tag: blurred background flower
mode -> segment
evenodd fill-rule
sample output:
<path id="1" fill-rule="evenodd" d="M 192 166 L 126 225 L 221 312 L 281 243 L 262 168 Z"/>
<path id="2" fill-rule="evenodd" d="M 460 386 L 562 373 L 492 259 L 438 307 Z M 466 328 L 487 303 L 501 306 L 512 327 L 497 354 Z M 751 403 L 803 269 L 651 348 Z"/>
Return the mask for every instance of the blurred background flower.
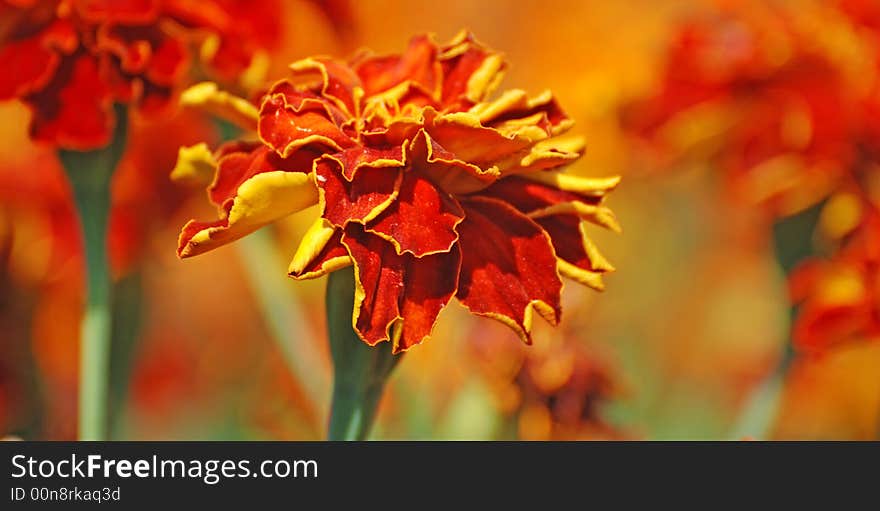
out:
<path id="1" fill-rule="evenodd" d="M 284 77 L 287 63 L 314 54 L 344 56 L 365 45 L 382 54 L 396 52 L 416 33 L 435 32 L 444 41 L 466 26 L 492 47 L 503 49 L 511 66 L 505 81 L 534 92 L 550 86 L 588 143 L 585 155 L 570 171 L 581 176 L 624 175 L 624 182 L 609 201 L 625 229 L 623 237 L 595 232 L 596 241 L 617 268 L 601 297 L 569 285 L 563 291 L 563 321 L 558 330 L 536 325 L 531 348 L 500 324 L 473 318 L 455 304 L 440 314 L 433 341 L 414 347 L 391 379 L 374 438 L 561 438 L 733 438 L 745 406 L 794 340 L 800 351 L 783 378 L 782 398 L 768 435 L 774 438 L 876 438 L 880 421 L 880 358 L 878 348 L 876 148 L 880 17 L 875 2 L 864 0 L 763 2 L 562 0 L 503 2 L 370 0 L 362 2 L 281 2 L 279 38 L 266 65 L 268 78 Z M 212 214 L 202 195 L 164 182 L 175 155 L 174 140 L 186 144 L 220 136 L 214 128 L 184 111 L 132 139 L 146 157 L 129 156 L 114 181 L 113 272 L 132 293 L 118 292 L 118 315 L 128 310 L 127 330 L 114 333 L 130 351 L 116 355 L 132 364 L 113 413 L 115 438 L 321 439 L 327 405 L 311 400 L 310 383 L 328 375 L 321 281 L 281 282 L 277 291 L 299 305 L 297 315 L 284 308 L 267 317 L 256 275 L 243 263 L 261 247 L 226 247 L 182 263 L 174 255 L 177 225 Z M 76 421 L 77 330 L 82 293 L 77 236 L 70 219 L 70 197 L 54 158 L 28 141 L 29 111 L 18 103 L 0 104 L 0 263 L 0 433 L 30 438 L 73 438 Z M 307 210 L 263 231 L 265 270 L 278 275 L 316 212 Z M 291 372 L 278 332 L 315 347 L 312 376 Z M 808 233 L 788 242 L 774 235 L 774 224 L 807 215 Z M 779 245 L 810 247 L 795 269 L 781 267 Z M 801 305 L 793 322 L 791 306 Z"/>

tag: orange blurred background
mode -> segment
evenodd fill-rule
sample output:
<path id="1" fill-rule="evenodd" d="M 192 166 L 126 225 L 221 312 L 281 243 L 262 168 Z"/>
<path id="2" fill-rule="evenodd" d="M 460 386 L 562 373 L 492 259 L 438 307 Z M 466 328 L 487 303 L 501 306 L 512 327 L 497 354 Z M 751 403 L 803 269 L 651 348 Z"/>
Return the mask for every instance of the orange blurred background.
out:
<path id="1" fill-rule="evenodd" d="M 433 339 L 409 351 L 391 381 L 372 437 L 386 439 L 735 439 L 744 436 L 786 439 L 871 439 L 880 434 L 880 344 L 866 340 L 795 357 L 767 432 L 742 428 L 744 412 L 789 348 L 790 308 L 786 276 L 777 262 L 765 213 L 723 194 L 711 158 L 699 157 L 660 172 L 621 122 L 623 109 L 656 93 L 665 72 L 667 51 L 683 21 L 728 2 L 635 0 L 471 1 L 367 0 L 348 4 L 350 21 L 340 35 L 311 2 L 286 1 L 282 42 L 273 56 L 269 76 L 281 77 L 288 62 L 314 54 L 347 55 L 363 45 L 383 54 L 401 50 L 412 35 L 433 31 L 441 41 L 468 27 L 483 42 L 504 52 L 511 67 L 504 83 L 534 92 L 551 87 L 588 142 L 587 152 L 571 172 L 592 176 L 623 175 L 623 183 L 609 200 L 624 228 L 624 234 L 593 233 L 616 269 L 602 294 L 572 285 L 565 286 L 563 322 L 559 328 L 537 328 L 535 346 L 521 347 L 515 334 L 489 320 L 473 318 L 456 304 L 441 314 Z M 111 251 L 117 283 L 114 363 L 121 375 L 113 384 L 113 437 L 121 439 L 321 439 L 329 400 L 329 366 L 323 320 L 323 281 L 296 282 L 282 278 L 299 237 L 308 226 L 306 211 L 248 241 L 182 262 L 174 254 L 179 226 L 209 213 L 200 191 L 178 187 L 166 181 L 180 145 L 219 138 L 212 123 L 183 111 L 155 126 L 136 118 L 129 154 L 115 177 Z M 27 109 L 13 101 L 0 104 L 0 427 L 0 433 L 38 439 L 75 438 L 79 316 L 83 298 L 80 248 L 68 188 L 53 155 L 27 140 Z M 322 355 L 308 364 L 308 373 L 290 371 L 297 343 L 308 343 Z M 800 9 L 819 9 L 825 3 L 793 2 Z M 256 269 L 244 262 L 257 258 L 264 262 Z"/>

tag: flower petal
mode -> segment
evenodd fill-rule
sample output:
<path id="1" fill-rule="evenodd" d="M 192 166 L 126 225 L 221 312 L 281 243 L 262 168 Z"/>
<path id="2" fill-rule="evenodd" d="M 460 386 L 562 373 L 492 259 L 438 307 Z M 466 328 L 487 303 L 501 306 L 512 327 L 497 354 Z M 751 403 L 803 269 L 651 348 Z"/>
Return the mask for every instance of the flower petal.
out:
<path id="1" fill-rule="evenodd" d="M 449 251 L 458 238 L 456 227 L 464 218 L 464 211 L 454 198 L 417 172 L 405 171 L 396 200 L 368 224 L 368 231 L 386 239 L 394 246 L 398 254 L 409 253 L 417 257 L 421 257 L 430 254 Z"/>
<path id="2" fill-rule="evenodd" d="M 0 98 L 6 99 L 22 96 L 37 91 L 48 83 L 59 64 L 60 58 L 58 54 L 46 47 L 39 38 L 34 37 L 17 41 L 5 42 L 0 50 L 0 69 L 5 70 L 0 77 Z"/>
<path id="3" fill-rule="evenodd" d="M 514 89 L 506 92 L 498 99 L 490 103 L 476 105 L 469 112 L 478 113 L 482 122 L 503 132 L 525 125 L 532 125 L 539 126 L 554 136 L 560 134 L 572 127 L 573 122 L 563 110 L 549 89 L 534 97 L 528 97 L 524 91 Z"/>
<path id="4" fill-rule="evenodd" d="M 548 236 L 539 225 L 510 206 L 496 199 L 475 197 L 461 202 L 467 216 L 459 226 L 462 266 L 457 297 L 473 313 L 494 318 L 508 325 L 527 343 L 531 342 L 530 334 L 533 316 L 535 311 L 555 325 L 561 312 L 560 297 L 562 285 L 557 269 L 557 258 Z"/>
<path id="5" fill-rule="evenodd" d="M 215 115 L 247 130 L 252 130 L 256 128 L 259 115 L 259 111 L 253 104 L 246 100 L 223 91 L 219 90 L 216 84 L 212 82 L 203 82 L 190 87 L 181 94 L 180 101 L 181 105 L 201 107 Z"/>
<path id="6" fill-rule="evenodd" d="M 292 63 L 289 67 L 293 74 L 293 80 L 306 80 L 316 73 L 320 76 L 319 82 L 314 91 L 332 102 L 350 116 L 356 115 L 359 107 L 357 103 L 360 99 L 361 92 L 356 91 L 361 88 L 361 81 L 354 71 L 341 63 L 326 59 L 308 58 Z"/>
<path id="7" fill-rule="evenodd" d="M 407 82 L 415 84 L 421 89 L 430 93 L 436 91 L 440 82 L 441 69 L 437 61 L 438 47 L 428 36 L 418 36 L 411 40 L 407 49 L 402 55 L 378 56 L 363 54 L 355 59 L 352 66 L 362 81 L 367 96 L 374 96 Z"/>
<path id="8" fill-rule="evenodd" d="M 66 59 L 46 88 L 26 99 L 33 112 L 33 118 L 30 129 L 33 138 L 52 143 L 65 148 L 77 150 L 89 150 L 108 144 L 115 120 L 112 110 L 112 100 L 109 89 L 101 77 L 96 59 L 88 55 L 83 55 L 74 59 Z"/>
<path id="9" fill-rule="evenodd" d="M 353 316 L 353 326 L 364 341 L 371 345 L 388 340 L 392 340 L 394 353 L 402 352 L 421 342 L 430 335 L 437 316 L 455 293 L 461 257 L 457 247 L 449 252 L 416 258 L 406 254 L 399 256 L 391 244 L 379 237 L 364 231 L 361 225 L 351 224 L 346 229 L 342 239 L 355 263 L 356 288 Z"/>
<path id="10" fill-rule="evenodd" d="M 419 171 L 423 173 L 440 188 L 451 194 L 459 194 L 470 193 L 487 187 L 500 176 L 495 166 L 485 170 L 476 165 L 458 159 L 455 154 L 448 151 L 430 137 L 423 129 L 421 133 L 416 136 L 411 144 L 412 161 L 419 167 Z"/>
<path id="11" fill-rule="evenodd" d="M 388 160 L 375 160 L 375 167 L 370 163 L 365 163 L 361 166 L 356 179 L 349 181 L 343 175 L 343 164 L 337 157 L 326 155 L 315 164 L 315 177 L 320 191 L 323 208 L 322 216 L 336 226 L 343 228 L 351 221 L 365 223 L 376 217 L 392 203 L 397 196 L 400 187 L 403 171 L 401 167 Z"/>
<path id="12" fill-rule="evenodd" d="M 486 48 L 475 40 L 471 33 L 464 31 L 457 35 L 451 43 L 443 51 L 440 57 L 443 65 L 443 85 L 442 98 L 445 105 L 459 105 L 459 109 L 465 109 L 476 103 L 483 101 L 495 90 L 502 79 L 507 66 L 501 55 Z"/>
<path id="13" fill-rule="evenodd" d="M 308 230 L 304 236 L 288 268 L 289 275 L 299 280 L 303 280 L 317 278 L 336 270 L 351 265 L 351 259 L 346 248 L 341 242 L 342 230 L 335 228 L 325 219 L 319 217 Z"/>
<path id="14" fill-rule="evenodd" d="M 530 179 L 532 174 L 525 176 L 512 176 L 498 181 L 490 187 L 480 192 L 481 196 L 493 197 L 505 201 L 532 218 L 537 218 L 560 214 L 573 214 L 616 232 L 621 230 L 620 226 L 611 210 L 602 204 L 606 190 L 616 185 L 619 180 L 613 177 L 603 181 L 591 180 L 577 182 L 578 178 L 567 176 L 562 179 L 561 174 L 550 176 L 540 176 L 536 179 Z M 570 190 L 562 189 L 552 185 L 554 179 L 558 182 L 565 182 Z M 598 188 L 589 188 L 590 184 L 597 184 Z M 546 180 L 548 184 L 538 181 L 538 179 Z"/>
<path id="15" fill-rule="evenodd" d="M 213 222 L 189 222 L 184 228 L 179 239 L 178 254 L 182 258 L 194 256 L 208 251 L 240 238 L 267 224 L 313 205 L 318 201 L 316 189 L 310 175 L 305 173 L 278 170 L 255 174 L 238 186 L 233 198 L 224 202 L 225 217 Z"/>
<path id="16" fill-rule="evenodd" d="M 286 93 L 277 92 L 266 96 L 260 108 L 258 128 L 261 139 L 282 156 L 287 156 L 298 148 L 311 144 L 319 144 L 339 150 L 353 145 L 351 138 L 343 132 L 338 122 L 345 117 L 330 104 L 317 98 L 302 95 L 291 90 Z M 282 83 L 281 88 L 288 88 Z"/>
<path id="17" fill-rule="evenodd" d="M 209 199 L 219 207 L 224 208 L 228 201 L 234 199 L 241 185 L 258 174 L 275 171 L 282 171 L 293 173 L 309 174 L 317 154 L 304 149 L 296 152 L 288 158 L 281 158 L 269 148 L 257 142 L 250 144 L 243 144 L 236 141 L 221 148 L 215 177 L 208 191 Z"/>
<path id="18" fill-rule="evenodd" d="M 437 115 L 429 110 L 426 114 L 425 129 L 434 140 L 458 159 L 480 167 L 485 170 L 494 169 L 497 175 L 499 162 L 518 162 L 532 152 L 532 148 L 536 143 L 546 139 L 550 136 L 543 128 L 532 126 L 505 134 L 494 128 L 483 126 L 476 115 L 464 112 Z"/>
<path id="19" fill-rule="evenodd" d="M 205 142 L 191 146 L 183 146 L 179 148 L 177 162 L 170 175 L 172 180 L 178 182 L 190 183 L 197 185 L 209 185 L 213 180 L 217 167 L 217 161 Z"/>
<path id="20" fill-rule="evenodd" d="M 401 167 L 405 165 L 406 158 L 405 158 L 403 145 L 395 145 L 388 147 L 380 147 L 358 146 L 350 148 L 334 155 L 332 157 L 340 163 L 342 176 L 349 181 L 353 181 L 360 168 L 368 167 L 372 168 L 389 167 Z"/>
<path id="21" fill-rule="evenodd" d="M 571 215 L 554 215 L 536 219 L 537 223 L 548 233 L 559 261 L 559 272 L 566 277 L 598 290 L 604 289 L 602 274 L 614 270 L 612 266 L 588 237 L 584 229 L 585 225 L 578 217 Z"/>

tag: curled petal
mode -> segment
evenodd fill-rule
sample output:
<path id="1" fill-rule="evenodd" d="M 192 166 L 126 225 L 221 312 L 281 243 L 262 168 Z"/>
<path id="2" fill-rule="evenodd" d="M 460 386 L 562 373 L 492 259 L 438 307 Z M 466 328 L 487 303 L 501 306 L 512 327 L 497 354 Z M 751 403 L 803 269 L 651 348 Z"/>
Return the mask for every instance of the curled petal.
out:
<path id="1" fill-rule="evenodd" d="M 567 165 L 581 157 L 585 147 L 585 140 L 581 137 L 567 137 L 562 139 L 556 138 L 541 141 L 530 147 L 528 153 L 524 155 L 520 153 L 496 162 L 499 172 L 504 175 L 523 175 L 532 173 L 537 174 L 541 171 L 553 169 Z"/>
<path id="2" fill-rule="evenodd" d="M 442 70 L 437 60 L 438 49 L 435 43 L 427 36 L 418 36 L 411 40 L 407 49 L 402 55 L 378 56 L 363 54 L 355 59 L 352 66 L 362 81 L 366 95 L 373 96 L 387 91 L 400 85 L 411 83 L 436 98 Z"/>
<path id="3" fill-rule="evenodd" d="M 462 266 L 457 297 L 473 313 L 494 318 L 508 325 L 527 343 L 531 342 L 530 332 L 535 311 L 551 323 L 555 325 L 561 312 L 560 297 L 562 285 L 557 269 L 556 255 L 546 232 L 535 222 L 501 201 L 489 198 L 471 198 L 462 202 L 467 217 L 459 226 Z"/>
<path id="4" fill-rule="evenodd" d="M 114 56 L 118 62 L 119 71 L 129 76 L 139 76 L 157 85 L 171 86 L 180 81 L 190 64 L 190 56 L 183 42 L 175 37 L 170 37 L 157 25 L 134 26 L 128 25 L 101 24 L 96 31 L 96 51 Z"/>
<path id="5" fill-rule="evenodd" d="M 477 116 L 464 112 L 434 116 L 429 110 L 426 115 L 425 129 L 434 140 L 458 159 L 476 165 L 485 170 L 496 169 L 499 161 L 511 160 L 516 161 L 528 155 L 536 142 L 546 139 L 549 135 L 543 129 L 533 126 L 527 129 L 505 135 L 498 130 L 481 125 Z"/>
<path id="6" fill-rule="evenodd" d="M 569 215 L 554 215 L 536 219 L 536 221 L 549 235 L 559 261 L 559 270 L 562 275 L 597 290 L 605 289 L 601 274 L 615 270 L 587 235 L 584 228 L 584 222 L 575 216 Z"/>
<path id="7" fill-rule="evenodd" d="M 481 191 L 480 195 L 496 198 L 507 202 L 532 218 L 538 218 L 560 214 L 573 214 L 619 233 L 621 228 L 610 208 L 602 206 L 606 187 L 615 187 L 618 180 L 614 178 L 597 182 L 598 188 L 589 188 L 591 181 L 577 182 L 578 178 L 556 174 L 552 176 L 540 176 L 541 173 L 536 173 L 541 179 L 550 183 L 564 181 L 571 190 L 567 190 L 530 178 L 532 174 L 527 177 L 513 176 L 500 180 L 485 190 Z"/>
<path id="8" fill-rule="evenodd" d="M 315 187 L 309 174 L 277 170 L 257 174 L 247 180 L 238 187 L 235 196 L 225 204 L 226 216 L 218 221 L 206 223 L 191 221 L 184 228 L 179 239 L 178 255 L 183 258 L 203 253 L 240 238 L 267 224 L 306 208 L 316 203 L 318 199 Z"/>
<path id="9" fill-rule="evenodd" d="M 500 175 L 496 167 L 490 167 L 485 170 L 475 165 L 458 159 L 456 155 L 448 151 L 435 141 L 423 130 L 421 134 L 415 137 L 411 145 L 413 154 L 412 161 L 419 171 L 430 178 L 438 187 L 452 194 L 459 194 L 470 193 L 485 188 L 495 181 Z"/>
<path id="10" fill-rule="evenodd" d="M 332 157 L 340 163 L 342 176 L 349 181 L 353 181 L 356 175 L 361 168 L 400 167 L 405 166 L 404 145 L 395 145 L 390 147 L 379 147 L 357 146 L 336 154 Z"/>
<path id="11" fill-rule="evenodd" d="M 346 248 L 341 242 L 342 230 L 335 228 L 325 219 L 319 217 L 306 232 L 288 268 L 289 275 L 299 280 L 318 278 L 333 271 L 346 267 L 351 264 L 351 259 Z"/>
<path id="12" fill-rule="evenodd" d="M 353 145 L 353 141 L 343 131 L 337 122 L 342 116 L 332 111 L 334 107 L 318 99 L 281 93 L 273 93 L 265 98 L 260 109 L 258 129 L 261 138 L 280 155 L 287 156 L 298 148 L 312 144 L 317 144 L 340 150 Z"/>
<path id="13" fill-rule="evenodd" d="M 445 105 L 460 105 L 460 109 L 465 109 L 484 100 L 496 89 L 502 79 L 507 66 L 501 55 L 486 48 L 476 41 L 470 32 L 462 31 L 454 39 L 442 52 L 440 58 L 442 62 L 444 76 L 442 98 Z"/>
<path id="14" fill-rule="evenodd" d="M 292 63 L 289 67 L 293 73 L 293 79 L 298 81 L 309 80 L 316 72 L 319 77 L 318 81 L 319 85 L 314 86 L 316 92 L 335 103 L 335 105 L 351 116 L 358 115 L 358 102 L 363 93 L 360 80 L 353 70 L 343 64 L 327 59 L 319 59 L 309 58 Z"/>
<path id="15" fill-rule="evenodd" d="M 35 34 L 21 39 L 12 39 L 4 41 L 0 50 L 0 69 L 7 70 L 0 77 L 0 98 L 4 99 L 24 96 L 39 91 L 48 84 L 60 63 L 62 55 L 71 54 L 79 44 L 78 36 L 69 21 L 60 19 L 53 22 Z"/>
<path id="16" fill-rule="evenodd" d="M 363 340 L 370 345 L 389 340 L 393 343 L 393 352 L 398 353 L 420 343 L 430 335 L 437 316 L 455 293 L 462 256 L 456 247 L 449 252 L 415 258 L 407 254 L 399 255 L 391 244 L 379 237 L 366 232 L 357 224 L 351 224 L 345 230 L 342 240 L 348 249 L 355 265 L 356 286 L 353 316 L 353 326 Z"/>
<path id="17" fill-rule="evenodd" d="M 455 227 L 464 219 L 464 212 L 454 197 L 437 186 L 419 173 L 413 171 L 403 172 L 402 181 L 396 199 L 373 220 L 368 225 L 369 231 L 388 240 L 395 248 L 398 254 L 409 253 L 417 257 L 440 252 L 448 252 L 459 237 Z"/>
<path id="18" fill-rule="evenodd" d="M 321 202 L 323 206 L 323 217 L 336 226 L 344 228 L 351 221 L 365 223 L 375 218 L 393 202 L 398 194 L 403 173 L 402 168 L 385 160 L 376 160 L 377 166 L 372 166 L 368 163 L 361 166 L 356 179 L 349 181 L 343 176 L 343 163 L 335 157 L 326 155 L 315 164 L 315 176 L 321 195 Z"/>
<path id="19" fill-rule="evenodd" d="M 212 82 L 203 82 L 192 86 L 181 94 L 180 103 L 185 106 L 195 106 L 203 108 L 215 115 L 247 130 L 252 130 L 256 129 L 259 111 L 253 104 L 246 100 L 223 91 L 219 90 L 216 84 Z"/>
<path id="20" fill-rule="evenodd" d="M 171 179 L 177 182 L 190 183 L 196 185 L 207 185 L 211 183 L 217 170 L 217 161 L 205 142 L 191 146 L 183 146 L 179 148 L 177 162 L 170 175 Z"/>
<path id="21" fill-rule="evenodd" d="M 255 176 L 265 172 L 282 171 L 292 173 L 309 174 L 317 154 L 304 149 L 296 152 L 288 158 L 282 158 L 265 146 L 257 142 L 249 144 L 234 142 L 221 148 L 215 177 L 208 191 L 209 199 L 221 209 L 225 209 L 227 202 L 235 198 L 240 186 Z"/>
<path id="22" fill-rule="evenodd" d="M 483 125 L 492 127 L 504 132 L 510 131 L 524 125 L 533 125 L 538 126 L 555 136 L 567 130 L 573 125 L 573 121 L 567 116 L 550 91 L 546 91 L 531 99 L 524 90 L 514 89 L 504 92 L 499 98 L 493 101 L 480 103 L 473 106 L 468 112 L 477 116 Z"/>
<path id="23" fill-rule="evenodd" d="M 562 214 L 572 214 L 618 233 L 622 232 L 622 228 L 616 217 L 611 209 L 604 206 L 588 204 L 577 201 L 572 202 L 564 202 L 553 205 L 541 210 L 535 211 L 529 214 L 529 217 L 536 219 L 548 216 Z"/>

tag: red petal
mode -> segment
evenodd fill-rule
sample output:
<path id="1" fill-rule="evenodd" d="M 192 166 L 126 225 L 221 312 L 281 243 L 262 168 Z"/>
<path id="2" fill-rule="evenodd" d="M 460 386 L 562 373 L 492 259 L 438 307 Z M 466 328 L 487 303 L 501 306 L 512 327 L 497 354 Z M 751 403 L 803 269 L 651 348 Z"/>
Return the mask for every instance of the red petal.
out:
<path id="1" fill-rule="evenodd" d="M 799 349 L 810 351 L 820 351 L 834 344 L 864 336 L 876 335 L 876 331 L 872 331 L 871 320 L 872 312 L 868 304 L 856 304 L 854 305 L 831 305 L 805 306 L 798 316 L 793 329 L 793 342 Z"/>
<path id="2" fill-rule="evenodd" d="M 486 88 L 479 91 L 479 97 L 468 97 L 469 93 L 468 87 L 472 77 L 486 62 L 487 58 L 497 55 L 474 40 L 472 35 L 466 34 L 462 40 L 449 48 L 444 48 L 444 52 L 448 52 L 459 46 L 464 45 L 464 51 L 456 51 L 452 57 L 444 60 L 442 64 L 443 68 L 443 74 L 442 99 L 447 111 L 457 111 L 466 110 L 476 102 L 483 101 L 487 93 L 491 92 L 491 88 Z M 505 66 L 502 62 L 498 71 L 503 70 Z"/>
<path id="3" fill-rule="evenodd" d="M 91 22 L 100 23 L 143 24 L 156 20 L 159 8 L 157 0 L 82 0 L 75 3 L 80 15 Z"/>
<path id="4" fill-rule="evenodd" d="M 353 142 L 342 130 L 337 123 L 342 116 L 333 111 L 332 105 L 314 98 L 297 97 L 276 93 L 266 97 L 261 107 L 258 129 L 261 138 L 279 154 L 285 156 L 298 147 L 309 144 L 320 144 L 340 149 L 351 146 Z"/>
<path id="5" fill-rule="evenodd" d="M 439 68 L 437 64 L 437 46 L 426 36 L 419 36 L 412 39 L 406 51 L 401 55 L 396 55 L 376 57 L 372 56 L 364 58 L 352 65 L 363 83 L 365 91 L 368 96 L 377 94 L 387 90 L 405 81 L 412 81 L 426 91 L 430 92 L 436 89 L 439 76 Z"/>
<path id="6" fill-rule="evenodd" d="M 315 167 L 316 180 L 322 193 L 324 207 L 323 216 L 335 226 L 344 227 L 351 221 L 364 223 L 374 218 L 392 202 L 399 188 L 402 169 L 398 167 L 362 167 L 353 181 L 349 181 L 343 177 L 341 162 L 334 157 L 326 156 L 319 160 Z"/>
<path id="7" fill-rule="evenodd" d="M 210 200 L 217 206 L 222 206 L 229 200 L 234 198 L 240 185 L 257 174 L 279 170 L 307 173 L 311 171 L 313 162 L 318 155 L 307 150 L 301 150 L 294 153 L 291 157 L 284 159 L 264 145 L 258 143 L 253 147 L 249 148 L 244 144 L 238 143 L 233 147 L 241 151 L 234 151 L 232 147 L 227 147 L 224 151 L 224 155 L 219 159 L 216 176 L 208 191 Z"/>
<path id="8" fill-rule="evenodd" d="M 524 341 L 529 342 L 533 312 L 536 311 L 555 325 L 560 314 L 560 297 L 562 283 L 557 271 L 556 256 L 547 235 L 539 225 L 503 202 L 487 198 L 473 198 L 461 202 L 467 215 L 459 227 L 459 245 L 463 256 L 458 294 L 459 300 L 474 313 L 500 320 L 515 330 Z"/>
<path id="9" fill-rule="evenodd" d="M 295 270 L 288 274 L 297 279 L 306 279 L 320 276 L 331 270 L 327 268 L 327 265 L 340 258 L 349 258 L 348 251 L 341 241 L 343 231 L 338 229 L 326 243 L 319 253 L 300 269 Z"/>
<path id="10" fill-rule="evenodd" d="M 88 150 L 103 146 L 109 142 L 111 126 L 114 122 L 111 105 L 112 101 L 107 86 L 98 72 L 98 64 L 93 57 L 85 55 L 72 60 L 65 61 L 48 87 L 39 93 L 29 97 L 28 101 L 34 113 L 31 128 L 33 138 L 53 143 L 62 147 L 78 150 Z"/>
<path id="11" fill-rule="evenodd" d="M 57 68 L 60 58 L 55 52 L 46 48 L 38 38 L 34 37 L 26 40 L 6 42 L 0 50 L 0 69 L 5 70 L 0 77 L 0 98 L 6 99 L 22 96 L 36 91 L 45 86 Z"/>
<path id="12" fill-rule="evenodd" d="M 427 119 L 425 129 L 432 138 L 445 149 L 455 155 L 457 159 L 477 165 L 486 170 L 502 160 L 518 154 L 526 155 L 534 144 L 533 140 L 524 137 L 514 136 L 507 136 L 495 129 L 478 125 L 466 124 L 451 116 L 441 116 Z"/>
<path id="13" fill-rule="evenodd" d="M 511 176 L 496 182 L 491 186 L 479 192 L 481 196 L 497 198 L 509 203 L 519 210 L 527 214 L 561 203 L 576 202 L 592 205 L 598 205 L 602 200 L 604 194 L 588 195 L 562 190 L 525 178 Z"/>
<path id="14" fill-rule="evenodd" d="M 228 211 L 224 217 L 213 221 L 201 221 L 191 220 L 184 225 L 178 238 L 177 256 L 182 257 L 190 241 L 196 235 L 200 232 L 208 229 L 217 228 L 227 228 L 229 224 Z M 233 205 L 229 202 L 229 208 Z"/>
<path id="15" fill-rule="evenodd" d="M 404 153 L 402 145 L 387 147 L 374 147 L 360 146 L 352 147 L 333 156 L 337 160 L 341 163 L 342 173 L 346 180 L 353 181 L 359 169 L 363 167 L 400 167 L 405 165 Z"/>
<path id="16" fill-rule="evenodd" d="M 189 56 L 183 44 L 179 40 L 169 37 L 164 37 L 159 43 L 152 48 L 152 54 L 147 71 L 146 75 L 149 80 L 156 83 L 164 85 L 173 85 L 178 82 L 189 67 Z"/>
<path id="17" fill-rule="evenodd" d="M 457 248 L 449 252 L 417 258 L 407 255 L 398 255 L 392 245 L 380 237 L 364 232 L 361 226 L 350 223 L 342 239 L 356 265 L 357 289 L 355 303 L 355 326 L 360 336 L 371 346 L 390 339 L 394 344 L 394 352 L 403 351 L 423 341 L 430 334 L 438 314 L 454 295 L 461 257 Z"/>
<path id="18" fill-rule="evenodd" d="M 525 119 L 537 114 L 542 114 L 544 121 L 538 125 L 549 133 L 556 127 L 565 123 L 569 123 L 572 121 L 559 104 L 556 98 L 551 96 L 544 101 L 542 101 L 530 108 L 516 108 L 504 111 L 501 115 L 493 118 L 487 124 L 491 126 L 497 126 L 507 121 Z"/>
<path id="19" fill-rule="evenodd" d="M 581 221 L 578 217 L 571 215 L 553 215 L 535 220 L 549 235 L 557 256 L 562 259 L 580 268 L 591 271 L 604 271 L 607 269 L 594 265 L 585 249 L 580 228 Z"/>
<path id="20" fill-rule="evenodd" d="M 456 227 L 464 218 L 464 212 L 456 200 L 449 194 L 439 189 L 430 181 L 416 172 L 410 170 L 405 171 L 398 195 L 395 201 L 368 225 L 369 230 L 389 240 L 395 247 L 398 253 L 411 253 L 417 257 L 440 252 L 448 252 L 458 238 Z"/>
<path id="21" fill-rule="evenodd" d="M 362 87 L 361 81 L 352 69 L 344 64 L 328 59 L 320 59 L 310 58 L 291 64 L 292 78 L 293 82 L 305 82 L 311 91 L 331 101 L 350 116 L 357 112 L 355 89 Z"/>

